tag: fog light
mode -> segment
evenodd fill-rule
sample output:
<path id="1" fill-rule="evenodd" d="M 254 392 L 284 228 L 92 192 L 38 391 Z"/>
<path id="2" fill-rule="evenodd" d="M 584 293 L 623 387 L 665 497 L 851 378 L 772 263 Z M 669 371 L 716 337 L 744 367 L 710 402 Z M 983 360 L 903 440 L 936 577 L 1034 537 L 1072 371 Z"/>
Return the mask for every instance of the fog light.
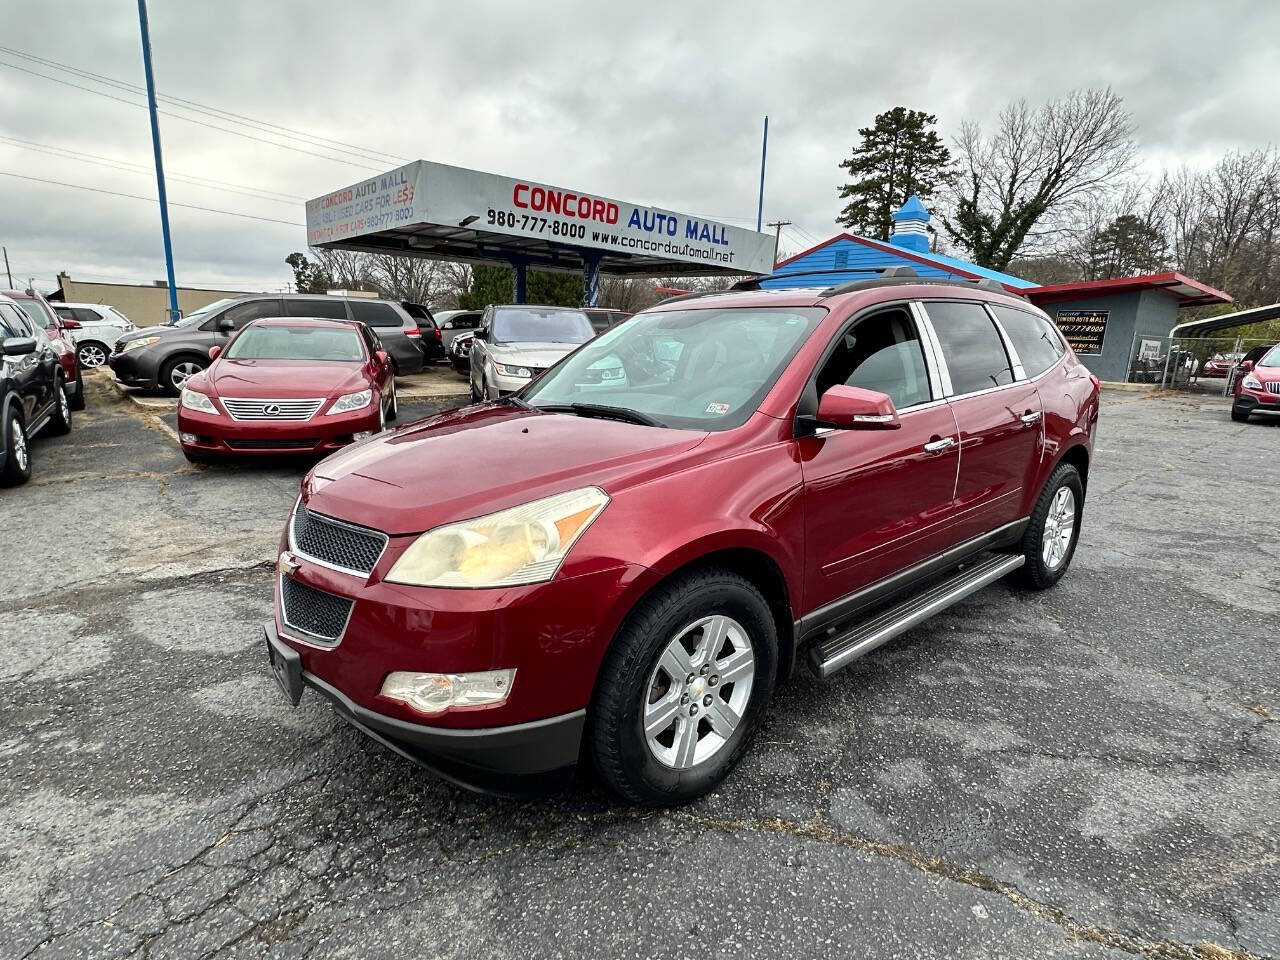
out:
<path id="1" fill-rule="evenodd" d="M 197 435 L 191 433 L 184 432 L 180 433 L 180 438 L 183 443 L 192 444 L 197 443 L 198 439 Z"/>
<path id="2" fill-rule="evenodd" d="M 354 443 L 372 436 L 374 431 L 361 431 L 359 432 L 354 432 L 352 437 Z"/>
<path id="3" fill-rule="evenodd" d="M 382 696 L 399 701 L 426 715 L 435 715 L 454 709 L 496 706 L 506 701 L 509 696 L 516 671 L 511 669 L 459 674 L 393 672 L 387 676 L 381 690 Z"/>

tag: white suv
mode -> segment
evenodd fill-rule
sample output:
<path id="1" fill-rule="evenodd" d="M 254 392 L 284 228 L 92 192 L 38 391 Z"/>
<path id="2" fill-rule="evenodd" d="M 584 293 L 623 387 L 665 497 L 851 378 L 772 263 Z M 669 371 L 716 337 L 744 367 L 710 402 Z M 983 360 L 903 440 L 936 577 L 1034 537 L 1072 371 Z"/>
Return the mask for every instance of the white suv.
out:
<path id="1" fill-rule="evenodd" d="M 81 367 L 95 368 L 105 364 L 113 346 L 123 334 L 132 332 L 137 329 L 130 320 L 113 307 L 103 304 L 77 303 L 54 303 L 50 304 L 63 322 L 68 335 L 76 346 L 78 360 Z"/>

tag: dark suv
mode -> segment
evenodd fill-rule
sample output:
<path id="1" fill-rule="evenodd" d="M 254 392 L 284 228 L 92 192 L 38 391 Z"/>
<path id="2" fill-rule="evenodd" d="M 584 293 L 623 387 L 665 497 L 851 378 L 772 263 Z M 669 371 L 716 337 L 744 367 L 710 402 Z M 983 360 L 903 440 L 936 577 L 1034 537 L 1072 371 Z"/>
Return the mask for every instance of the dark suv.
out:
<path id="1" fill-rule="evenodd" d="M 12 486 L 26 482 L 31 476 L 29 439 L 42 430 L 55 434 L 65 434 L 71 430 L 71 410 L 58 353 L 44 331 L 30 320 L 11 297 L 0 296 L 0 486 Z"/>
<path id="2" fill-rule="evenodd" d="M 175 325 L 143 328 L 117 340 L 108 362 L 117 379 L 124 385 L 160 389 L 177 396 L 188 379 L 210 365 L 209 348 L 225 345 L 231 335 L 249 322 L 261 318 L 289 317 L 356 320 L 370 326 L 391 358 L 396 375 L 420 372 L 424 366 L 418 322 L 397 302 L 364 298 L 298 294 L 281 296 L 257 296 L 219 301 L 180 319 Z"/>

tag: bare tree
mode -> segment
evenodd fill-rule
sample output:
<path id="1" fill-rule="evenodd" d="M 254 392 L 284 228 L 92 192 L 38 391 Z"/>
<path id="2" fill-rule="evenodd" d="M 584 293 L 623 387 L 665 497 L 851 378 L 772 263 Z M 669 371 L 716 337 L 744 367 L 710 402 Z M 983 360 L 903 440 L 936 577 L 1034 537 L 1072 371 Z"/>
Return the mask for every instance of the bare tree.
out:
<path id="1" fill-rule="evenodd" d="M 954 146 L 958 165 L 942 220 L 948 235 L 978 264 L 1003 270 L 1024 247 L 1034 248 L 1060 232 L 1080 206 L 1109 189 L 1130 170 L 1134 157 L 1133 125 L 1121 99 L 1109 89 L 1077 91 L 1033 109 L 1022 99 L 1001 110 L 997 130 L 988 137 L 975 122 L 964 124 Z"/>

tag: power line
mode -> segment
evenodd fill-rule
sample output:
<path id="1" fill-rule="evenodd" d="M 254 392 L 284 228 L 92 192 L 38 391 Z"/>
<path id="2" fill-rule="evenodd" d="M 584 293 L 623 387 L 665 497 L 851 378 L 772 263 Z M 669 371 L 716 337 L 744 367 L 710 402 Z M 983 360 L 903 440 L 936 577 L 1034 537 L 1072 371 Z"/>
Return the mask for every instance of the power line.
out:
<path id="1" fill-rule="evenodd" d="M 35 182 L 66 187 L 103 194 L 155 203 L 159 202 L 154 197 L 150 197 L 119 192 L 85 185 L 40 178 L 0 170 L 0 175 Z M 260 221 L 300 227 L 306 227 L 305 223 L 295 222 L 190 204 L 170 202 L 172 206 Z"/>
<path id="2" fill-rule="evenodd" d="M 180 97 L 157 93 L 158 100 L 221 119 L 237 122 L 270 132 L 277 132 L 313 141 L 312 145 L 360 155 L 363 159 L 371 159 L 381 163 L 389 161 L 410 162 L 408 158 L 273 123 Z M 36 56 L 17 49 L 0 45 L 0 51 L 22 59 L 56 69 L 127 92 L 145 94 L 145 88 L 132 83 L 81 69 L 59 61 Z"/>
<path id="3" fill-rule="evenodd" d="M 374 170 L 379 169 L 366 163 L 360 163 L 282 143 L 253 135 L 171 112 L 166 110 L 164 114 L 169 117 L 277 147 L 366 170 Z M 0 65 L 24 73 L 130 105 L 146 109 L 146 104 L 142 104 L 113 95 L 104 91 L 90 88 L 56 77 L 52 77 L 0 59 Z"/>
<path id="4" fill-rule="evenodd" d="M 0 135 L 0 143 L 57 157 L 74 160 L 124 172 L 150 177 L 154 177 L 154 173 L 144 166 L 117 158 L 105 157 L 57 146 Z M 167 173 L 167 178 L 200 187 L 233 193 L 269 201 L 294 205 L 305 202 L 304 197 L 281 194 L 259 188 L 185 174 Z"/>

